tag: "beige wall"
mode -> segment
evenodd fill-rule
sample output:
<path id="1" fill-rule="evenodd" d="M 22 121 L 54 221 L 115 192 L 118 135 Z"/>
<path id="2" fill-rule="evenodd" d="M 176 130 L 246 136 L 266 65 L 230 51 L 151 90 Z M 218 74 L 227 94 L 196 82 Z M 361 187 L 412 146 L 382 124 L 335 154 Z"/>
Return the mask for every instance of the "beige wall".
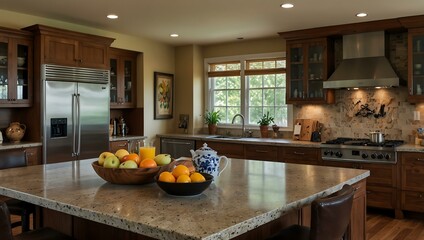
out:
<path id="1" fill-rule="evenodd" d="M 173 73 L 175 72 L 174 47 L 145 39 L 127 35 L 84 26 L 30 15 L 22 14 L 10 11 L 0 10 L 0 26 L 16 29 L 18 29 L 35 24 L 40 24 L 65 29 L 102 36 L 110 37 L 116 39 L 112 44 L 113 47 L 143 52 L 143 61 L 138 61 L 138 97 L 137 107 L 144 107 L 144 123 L 145 135 L 152 139 L 158 133 L 164 133 L 172 131 L 171 125 L 169 124 L 170 120 L 154 120 L 153 115 L 153 77 L 154 71 Z"/>

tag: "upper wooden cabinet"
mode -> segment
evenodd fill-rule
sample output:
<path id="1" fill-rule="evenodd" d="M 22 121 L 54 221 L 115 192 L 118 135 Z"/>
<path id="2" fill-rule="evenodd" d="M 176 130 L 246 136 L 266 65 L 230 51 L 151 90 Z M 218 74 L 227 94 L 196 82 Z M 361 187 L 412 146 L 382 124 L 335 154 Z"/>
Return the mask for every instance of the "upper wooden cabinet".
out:
<path id="1" fill-rule="evenodd" d="M 33 63 L 33 45 L 32 34 L 25 31 L 15 30 L 4 28 L 0 28 L 0 107 L 30 107 L 32 104 L 32 95 L 33 77 L 32 73 Z"/>
<path id="2" fill-rule="evenodd" d="M 108 69 L 109 63 L 108 52 L 110 44 L 114 41 L 114 39 L 65 30 L 39 25 L 34 25 L 24 29 L 34 32 L 37 46 L 40 52 L 40 64 L 55 64 L 59 65 L 83 67 L 91 68 Z"/>
<path id="3" fill-rule="evenodd" d="M 138 52 L 131 51 L 113 48 L 110 48 L 109 56 L 110 62 L 110 108 L 116 109 L 117 108 L 132 108 L 136 107 L 137 74 L 136 67 Z"/>
<path id="4" fill-rule="evenodd" d="M 414 103 L 424 102 L 424 28 L 417 29 L 409 29 L 408 34 L 408 90 L 409 88 L 408 101 Z"/>
<path id="5" fill-rule="evenodd" d="M 299 104 L 316 103 L 334 103 L 334 90 L 327 90 L 323 89 L 323 81 L 326 81 L 332 69 L 334 60 L 332 47 L 333 45 L 331 40 L 327 38 L 320 38 L 316 39 L 287 41 L 287 67 L 286 102 L 289 103 Z"/>

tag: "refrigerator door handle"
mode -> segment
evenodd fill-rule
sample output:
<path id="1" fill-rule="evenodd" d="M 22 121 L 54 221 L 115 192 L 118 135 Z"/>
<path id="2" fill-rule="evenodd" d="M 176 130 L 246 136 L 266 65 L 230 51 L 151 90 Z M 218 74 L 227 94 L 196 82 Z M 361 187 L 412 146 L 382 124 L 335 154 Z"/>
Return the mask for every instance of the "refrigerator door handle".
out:
<path id="1" fill-rule="evenodd" d="M 77 128 L 78 126 L 77 135 L 77 150 L 76 155 L 79 156 L 81 152 L 81 130 L 80 117 L 81 119 L 80 110 L 80 94 L 76 94 L 76 100 L 77 117 Z"/>
<path id="2" fill-rule="evenodd" d="M 77 96 L 76 94 L 72 94 L 72 137 L 73 135 L 72 142 L 72 157 L 74 157 L 77 155 L 76 146 L 76 138 L 77 124 L 76 126 L 77 120 L 77 114 L 76 105 L 77 99 L 76 101 Z"/>

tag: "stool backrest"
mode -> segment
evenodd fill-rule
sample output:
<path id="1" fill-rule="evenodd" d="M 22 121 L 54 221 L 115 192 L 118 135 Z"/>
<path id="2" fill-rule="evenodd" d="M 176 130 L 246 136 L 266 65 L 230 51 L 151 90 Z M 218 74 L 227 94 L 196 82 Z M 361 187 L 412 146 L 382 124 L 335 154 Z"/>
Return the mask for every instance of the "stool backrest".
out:
<path id="1" fill-rule="evenodd" d="M 6 150 L 0 152 L 0 169 L 5 169 L 9 168 L 22 167 L 27 166 L 27 161 L 26 154 L 24 150 L 20 151 L 14 150 Z"/>
<path id="2" fill-rule="evenodd" d="M 7 206 L 5 202 L 1 201 L 0 202 L 0 239 L 5 240 L 13 240 L 12 229 L 11 230 L 10 214 Z"/>
<path id="3" fill-rule="evenodd" d="M 343 238 L 347 232 L 350 221 L 354 191 L 352 187 L 346 184 L 341 190 L 327 197 L 313 201 L 311 207 L 311 225 L 310 240 L 339 240 Z"/>

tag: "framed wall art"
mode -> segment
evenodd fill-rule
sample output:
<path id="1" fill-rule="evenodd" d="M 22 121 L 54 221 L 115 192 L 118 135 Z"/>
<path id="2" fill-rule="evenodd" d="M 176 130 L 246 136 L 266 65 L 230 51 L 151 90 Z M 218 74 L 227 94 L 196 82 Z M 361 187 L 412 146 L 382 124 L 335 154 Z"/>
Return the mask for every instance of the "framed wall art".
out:
<path id="1" fill-rule="evenodd" d="M 154 119 L 169 119 L 173 117 L 173 93 L 174 75 L 172 74 L 162 73 L 158 72 L 154 72 Z"/>

